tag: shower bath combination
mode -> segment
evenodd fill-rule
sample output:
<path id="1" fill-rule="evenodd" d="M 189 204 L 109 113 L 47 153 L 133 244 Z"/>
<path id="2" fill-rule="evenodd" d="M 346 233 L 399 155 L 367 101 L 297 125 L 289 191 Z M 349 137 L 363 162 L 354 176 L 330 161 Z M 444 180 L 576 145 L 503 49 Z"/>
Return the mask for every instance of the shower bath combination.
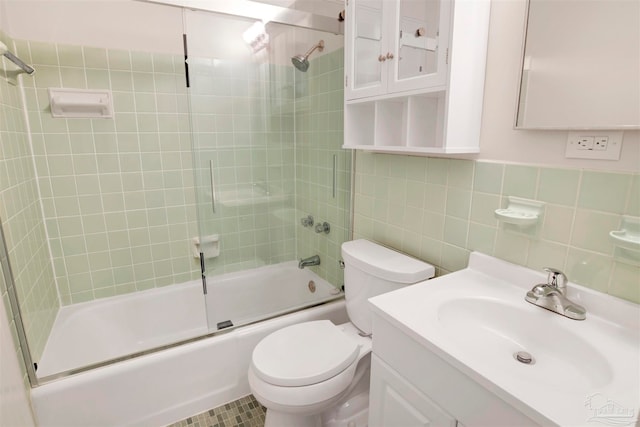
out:
<path id="1" fill-rule="evenodd" d="M 320 40 L 319 42 L 310 49 L 303 55 L 294 55 L 291 59 L 292 64 L 299 70 L 303 72 L 307 71 L 309 67 L 308 57 L 317 49 L 322 52 L 324 48 L 324 40 Z"/>

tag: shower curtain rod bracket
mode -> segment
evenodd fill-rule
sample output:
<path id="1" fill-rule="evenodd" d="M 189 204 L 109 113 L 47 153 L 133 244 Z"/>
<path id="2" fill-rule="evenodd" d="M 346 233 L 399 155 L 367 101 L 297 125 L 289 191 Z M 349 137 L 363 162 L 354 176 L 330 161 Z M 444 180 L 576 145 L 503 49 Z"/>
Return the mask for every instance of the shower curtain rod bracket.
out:
<path id="1" fill-rule="evenodd" d="M 20 74 L 25 73 L 30 75 L 34 73 L 35 69 L 28 65 L 15 55 L 9 51 L 7 46 L 2 42 L 0 42 L 0 54 L 6 58 L 14 64 L 20 69 L 16 70 L 3 70 L 5 77 L 10 83 L 15 85 L 17 82 L 17 76 Z"/>

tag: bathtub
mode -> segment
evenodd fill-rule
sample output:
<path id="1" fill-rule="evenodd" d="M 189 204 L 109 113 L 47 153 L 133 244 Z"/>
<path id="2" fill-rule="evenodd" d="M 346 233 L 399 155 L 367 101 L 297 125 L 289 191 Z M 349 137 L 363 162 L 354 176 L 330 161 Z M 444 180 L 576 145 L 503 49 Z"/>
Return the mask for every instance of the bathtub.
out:
<path id="1" fill-rule="evenodd" d="M 203 298 L 201 282 L 197 281 L 79 304 L 61 308 L 37 370 L 38 377 L 50 381 L 33 389 L 31 395 L 39 426 L 159 426 L 168 424 L 250 394 L 246 375 L 253 347 L 266 335 L 285 326 L 309 320 L 328 319 L 336 323 L 348 321 L 343 301 L 332 286 L 308 269 L 300 270 L 294 261 L 208 279 L 208 294 Z M 192 340 L 180 345 L 55 379 L 59 372 L 93 364 L 200 336 L 216 330 L 216 324 L 229 321 L 234 325 L 204 338 Z M 270 316 L 275 317 L 244 326 L 236 326 Z M 309 281 L 314 281 L 316 292 L 310 292 Z M 300 308 L 326 302 L 306 309 Z"/>

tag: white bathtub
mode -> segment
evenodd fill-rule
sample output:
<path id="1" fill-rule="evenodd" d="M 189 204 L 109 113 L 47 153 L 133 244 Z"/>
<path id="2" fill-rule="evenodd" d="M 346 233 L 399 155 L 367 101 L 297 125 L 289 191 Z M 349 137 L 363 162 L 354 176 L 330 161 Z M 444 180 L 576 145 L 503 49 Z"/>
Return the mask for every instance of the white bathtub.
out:
<path id="1" fill-rule="evenodd" d="M 210 337 L 83 372 L 46 383 L 32 390 L 32 398 L 39 426 L 159 426 L 168 424 L 250 394 L 246 376 L 252 349 L 264 336 L 284 326 L 309 320 L 326 319 L 339 323 L 347 322 L 343 299 L 239 328 Z M 140 351 L 207 333 L 207 315 L 212 326 L 223 320 L 230 320 L 237 325 L 333 298 L 331 285 L 307 269 L 298 270 L 295 261 L 242 272 L 229 274 L 208 280 L 207 311 L 202 296 L 201 282 L 192 282 L 61 308 L 39 366 L 37 375 L 41 378 L 62 371 Z M 316 293 L 311 293 L 307 287 L 309 279 L 316 283 Z"/>

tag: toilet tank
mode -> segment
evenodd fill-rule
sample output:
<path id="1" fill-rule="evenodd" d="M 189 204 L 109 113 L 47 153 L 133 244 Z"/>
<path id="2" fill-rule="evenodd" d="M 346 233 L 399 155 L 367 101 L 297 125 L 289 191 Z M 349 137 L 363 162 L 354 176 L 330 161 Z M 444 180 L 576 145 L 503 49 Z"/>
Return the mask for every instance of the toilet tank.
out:
<path id="1" fill-rule="evenodd" d="M 342 244 L 342 256 L 345 266 L 344 272 L 346 308 L 351 322 L 359 329 L 367 334 L 371 334 L 372 324 L 372 318 L 368 299 L 377 295 L 395 290 L 433 277 L 435 273 L 434 267 L 429 264 L 367 240 L 361 239 L 346 242 Z"/>

